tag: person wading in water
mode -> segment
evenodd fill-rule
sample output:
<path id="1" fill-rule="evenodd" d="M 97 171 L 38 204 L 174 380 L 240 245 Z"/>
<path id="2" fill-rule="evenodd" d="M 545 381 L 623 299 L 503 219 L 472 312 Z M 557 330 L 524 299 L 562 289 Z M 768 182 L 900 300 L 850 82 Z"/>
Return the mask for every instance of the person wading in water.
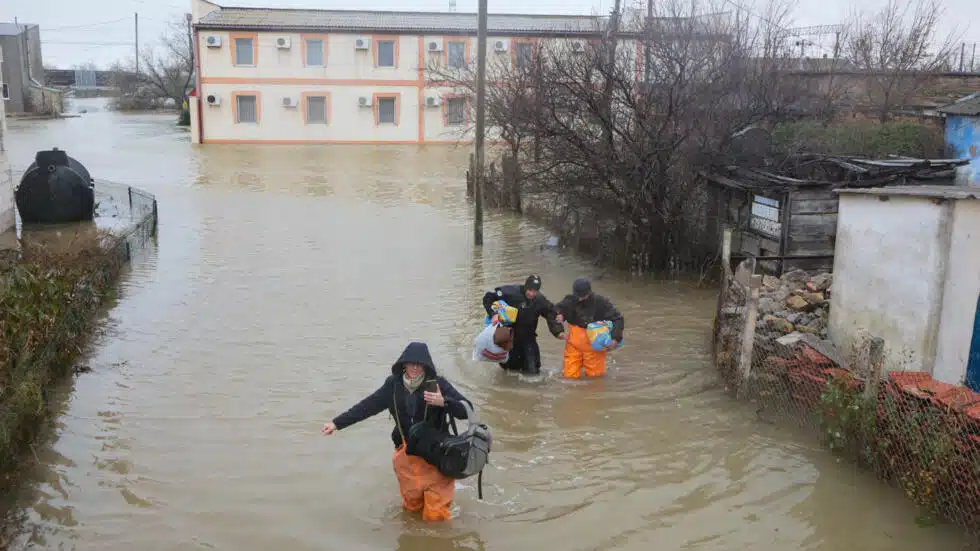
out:
<path id="1" fill-rule="evenodd" d="M 560 322 L 567 321 L 569 329 L 564 355 L 563 375 L 567 378 L 580 378 L 583 366 L 587 377 L 603 377 L 606 371 L 606 355 L 608 350 L 614 348 L 622 341 L 624 328 L 624 317 L 606 297 L 593 293 L 589 280 L 580 277 L 573 283 L 573 294 L 567 296 L 555 307 L 558 313 L 557 318 Z M 597 321 L 608 321 L 613 323 L 611 332 L 612 344 L 605 351 L 594 351 L 589 341 L 586 328 L 588 324 Z"/>
<path id="2" fill-rule="evenodd" d="M 551 333 L 557 338 L 563 338 L 564 327 L 557 321 L 554 305 L 540 292 L 542 279 L 532 274 L 526 280 L 524 285 L 506 285 L 498 287 L 484 295 L 483 304 L 488 315 L 494 316 L 492 306 L 495 301 L 502 300 L 510 306 L 518 309 L 518 314 L 513 327 L 513 345 L 507 362 L 499 364 L 506 370 L 522 371 L 529 374 L 539 374 L 541 365 L 540 350 L 537 341 L 538 317 L 544 317 Z"/>
<path id="3" fill-rule="evenodd" d="M 448 413 L 457 419 L 466 419 L 468 415 L 462 403 L 466 401 L 472 409 L 472 403 L 455 389 L 447 380 L 437 374 L 433 360 L 425 343 L 411 342 L 391 368 L 391 374 L 376 391 L 325 425 L 322 430 L 323 435 L 329 435 L 369 418 L 387 409 L 397 422 L 390 436 L 394 445 L 393 468 L 399 484 L 404 508 L 412 512 L 422 511 L 423 519 L 429 521 L 443 521 L 451 519 L 450 508 L 454 499 L 455 480 L 444 475 L 433 465 L 414 452 L 438 447 L 438 442 L 432 442 L 433 434 L 439 439 L 449 435 Z M 411 437 L 406 439 L 404 434 L 422 434 L 427 441 L 418 442 Z"/>

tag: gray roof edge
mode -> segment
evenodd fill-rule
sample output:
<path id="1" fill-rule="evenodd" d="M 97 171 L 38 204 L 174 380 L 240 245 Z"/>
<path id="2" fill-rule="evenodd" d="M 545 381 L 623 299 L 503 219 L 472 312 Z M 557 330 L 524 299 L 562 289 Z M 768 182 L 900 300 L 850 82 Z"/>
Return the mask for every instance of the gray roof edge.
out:
<path id="1" fill-rule="evenodd" d="M 948 199 L 957 200 L 980 200 L 980 187 L 960 185 L 908 185 L 904 186 L 892 186 L 865 188 L 839 188 L 832 191 L 839 194 L 879 196 L 899 196 L 921 198 Z"/>

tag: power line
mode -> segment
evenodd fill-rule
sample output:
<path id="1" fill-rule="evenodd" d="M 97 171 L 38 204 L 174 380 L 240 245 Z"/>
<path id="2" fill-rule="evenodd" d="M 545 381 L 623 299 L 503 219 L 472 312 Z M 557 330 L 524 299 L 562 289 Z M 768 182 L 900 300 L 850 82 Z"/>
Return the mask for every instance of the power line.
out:
<path id="1" fill-rule="evenodd" d="M 134 42 L 102 42 L 80 41 L 42 41 L 42 44 L 69 45 L 80 45 L 103 46 L 132 46 Z"/>
<path id="2" fill-rule="evenodd" d="M 128 21 L 128 18 L 124 18 L 107 21 L 97 22 L 85 24 L 65 26 L 48 28 L 41 28 L 42 32 L 48 32 L 64 30 L 82 30 L 116 23 L 124 21 Z"/>

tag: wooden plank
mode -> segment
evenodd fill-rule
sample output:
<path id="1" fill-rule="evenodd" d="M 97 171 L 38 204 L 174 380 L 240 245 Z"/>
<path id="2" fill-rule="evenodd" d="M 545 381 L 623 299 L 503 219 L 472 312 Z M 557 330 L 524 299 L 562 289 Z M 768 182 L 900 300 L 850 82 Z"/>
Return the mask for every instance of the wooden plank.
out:
<path id="1" fill-rule="evenodd" d="M 835 243 L 832 241 L 824 240 L 822 241 L 815 241 L 791 242 L 788 248 L 787 256 L 818 256 L 829 255 L 831 256 L 835 254 Z"/>
<path id="2" fill-rule="evenodd" d="M 819 241 L 828 240 L 832 237 L 836 237 L 837 221 L 837 213 L 832 214 L 793 215 L 790 220 L 790 236 L 791 242 L 806 241 Z"/>
<path id="3" fill-rule="evenodd" d="M 784 272 L 788 272 L 796 269 L 800 269 L 808 272 L 815 273 L 832 272 L 833 268 L 833 258 L 827 259 L 790 260 L 784 261 Z"/>
<path id="4" fill-rule="evenodd" d="M 792 200 L 791 212 L 793 215 L 802 214 L 836 214 L 838 210 L 838 199 L 809 199 L 805 200 L 797 199 Z"/>
<path id="5" fill-rule="evenodd" d="M 753 233 L 743 232 L 739 250 L 737 249 L 740 253 L 749 254 L 757 256 L 763 256 L 767 253 L 771 255 L 779 255 L 779 243 L 773 239 L 769 239 Z"/>
<path id="6" fill-rule="evenodd" d="M 791 193 L 793 200 L 813 200 L 832 199 L 837 200 L 838 195 L 833 191 L 828 189 L 816 190 L 810 189 L 808 190 L 793 190 Z"/>

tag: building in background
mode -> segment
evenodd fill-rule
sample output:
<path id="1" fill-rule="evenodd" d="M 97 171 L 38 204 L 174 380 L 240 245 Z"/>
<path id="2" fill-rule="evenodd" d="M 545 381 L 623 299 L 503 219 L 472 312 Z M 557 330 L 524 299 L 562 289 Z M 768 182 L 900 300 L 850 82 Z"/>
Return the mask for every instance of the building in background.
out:
<path id="1" fill-rule="evenodd" d="M 44 86 L 45 78 L 42 59 L 40 30 L 39 25 L 4 22 L 0 22 L 0 47 L 3 51 L 3 80 L 5 84 L 6 111 L 11 114 L 28 113 L 42 115 L 56 115 L 61 113 L 63 105 L 61 91 Z"/>
<path id="2" fill-rule="evenodd" d="M 459 67 L 475 62 L 477 49 L 477 17 L 473 14 L 446 12 L 398 12 L 222 7 L 205 0 L 193 0 L 192 9 L 198 80 L 191 98 L 192 139 L 196 143 L 294 143 L 433 144 L 466 141 L 470 122 L 470 98 L 453 95 L 453 89 L 428 82 L 423 69 L 433 61 Z M 590 16 L 489 14 L 487 46 L 488 66 L 500 59 L 521 64 L 540 41 L 565 41 L 583 51 L 585 42 L 599 39 L 606 18 Z M 643 61 L 637 44 L 640 34 L 623 29 L 621 50 L 635 52 L 638 69 Z"/>
<path id="3" fill-rule="evenodd" d="M 0 100 L 0 237 L 15 226 L 15 212 L 14 189 L 11 170 L 7 156 L 7 131 L 5 109 L 8 99 Z M 2 47 L 0 47 L 0 88 L 7 91 L 7 83 L 3 76 L 5 67 Z"/>
<path id="4" fill-rule="evenodd" d="M 976 92 L 957 101 L 952 104 L 942 107 L 937 110 L 945 119 L 945 140 L 947 145 L 952 151 L 952 156 L 970 160 L 970 164 L 961 168 L 957 175 L 959 183 L 972 186 L 980 186 L 980 92 Z"/>

